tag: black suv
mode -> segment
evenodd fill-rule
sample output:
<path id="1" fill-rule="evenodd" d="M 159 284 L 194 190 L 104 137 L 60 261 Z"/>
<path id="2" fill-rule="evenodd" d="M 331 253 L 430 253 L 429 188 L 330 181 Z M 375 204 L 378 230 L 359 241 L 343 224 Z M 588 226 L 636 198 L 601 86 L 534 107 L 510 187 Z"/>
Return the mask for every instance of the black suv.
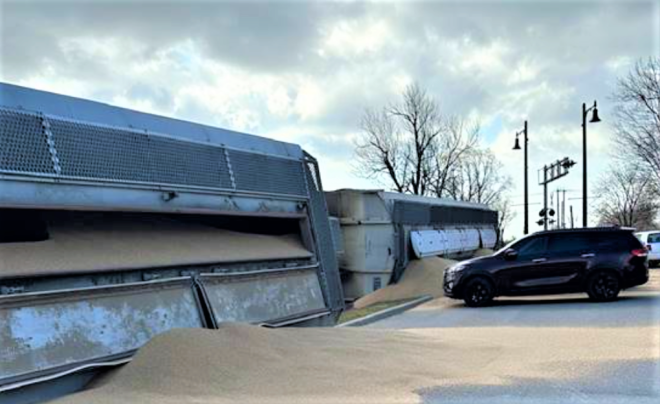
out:
<path id="1" fill-rule="evenodd" d="M 618 228 L 586 228 L 582 229 L 559 230 L 539 232 L 513 242 L 491 256 L 477 258 L 460 262 L 446 270 L 444 274 L 444 291 L 446 296 L 465 300 L 466 304 L 473 307 L 486 305 L 496 296 L 506 296 L 586 292 L 592 300 L 601 301 L 615 300 L 622 289 L 646 283 L 649 277 L 646 249 L 630 230 Z"/>

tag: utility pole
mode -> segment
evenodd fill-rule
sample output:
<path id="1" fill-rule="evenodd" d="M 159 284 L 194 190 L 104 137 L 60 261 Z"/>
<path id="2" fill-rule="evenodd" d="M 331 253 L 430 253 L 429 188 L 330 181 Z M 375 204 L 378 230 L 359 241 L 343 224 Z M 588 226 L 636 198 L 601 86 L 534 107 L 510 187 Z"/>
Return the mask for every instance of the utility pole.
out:
<path id="1" fill-rule="evenodd" d="M 593 110 L 592 117 L 589 123 L 595 123 L 601 121 L 598 114 L 597 104 L 595 100 L 593 106 L 589 108 L 586 107 L 586 103 L 582 103 L 582 118 L 583 152 L 583 206 L 582 220 L 584 228 L 588 227 L 587 212 L 587 207 L 588 203 L 587 196 L 588 193 L 587 188 L 587 120 L 588 112 Z"/>
<path id="2" fill-rule="evenodd" d="M 539 172 L 543 169 L 543 179 L 538 182 L 544 187 L 544 207 L 540 213 L 541 219 L 536 223 L 544 226 L 544 230 L 548 229 L 549 216 L 554 216 L 555 212 L 552 208 L 548 209 L 548 185 L 549 183 L 567 175 L 570 168 L 576 164 L 567 157 L 557 161 L 549 165 L 545 165 Z M 559 192 L 557 192 L 557 206 L 559 211 Z M 552 221 L 559 226 L 559 219 Z M 554 204 L 551 199 L 550 205 Z"/>
<path id="3" fill-rule="evenodd" d="M 587 133 L 586 118 L 587 116 L 586 105 L 584 102 L 582 105 L 582 119 L 583 141 L 583 206 L 583 226 L 585 229 L 588 225 L 587 224 Z"/>
<path id="4" fill-rule="evenodd" d="M 524 235 L 527 235 L 529 232 L 529 225 L 528 221 L 529 219 L 528 186 L 528 123 L 526 119 L 524 122 L 524 127 L 522 132 L 516 132 L 515 144 L 512 150 L 520 150 L 521 148 L 519 142 L 518 136 L 522 134 L 524 137 L 524 204 Z"/>
<path id="5" fill-rule="evenodd" d="M 556 207 L 557 217 L 555 227 L 557 229 L 561 228 L 560 227 L 561 222 L 560 213 L 560 196 L 559 198 L 560 191 L 558 188 L 556 191 L 556 198 L 557 196 L 556 203 Z"/>
<path id="6" fill-rule="evenodd" d="M 570 205 L 570 214 L 571 226 L 572 230 L 574 227 L 574 222 L 573 211 L 573 207 L 574 206 Z"/>
<path id="7" fill-rule="evenodd" d="M 561 207 L 561 211 L 562 221 L 561 219 L 562 224 L 562 228 L 566 228 L 565 211 L 566 196 L 566 192 L 565 188 L 562 192 L 563 194 L 563 198 Z"/>
<path id="8" fill-rule="evenodd" d="M 544 216 L 544 230 L 548 230 L 548 194 L 547 190 L 548 176 L 548 167 L 544 165 L 544 182 L 543 180 L 544 188 L 544 210 L 543 208 Z"/>

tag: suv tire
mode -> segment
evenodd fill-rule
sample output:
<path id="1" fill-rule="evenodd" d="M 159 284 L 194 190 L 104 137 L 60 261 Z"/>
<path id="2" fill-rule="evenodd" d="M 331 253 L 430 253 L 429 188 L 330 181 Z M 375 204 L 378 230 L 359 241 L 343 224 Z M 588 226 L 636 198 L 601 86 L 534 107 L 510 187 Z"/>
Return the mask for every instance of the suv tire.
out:
<path id="1" fill-rule="evenodd" d="M 495 289 L 493 283 L 489 280 L 483 277 L 477 277 L 468 281 L 468 282 L 463 290 L 463 296 L 466 305 L 470 307 L 482 307 L 488 305 L 493 299 L 495 295 Z"/>
<path id="2" fill-rule="evenodd" d="M 614 273 L 610 271 L 598 271 L 589 277 L 587 284 L 587 293 L 591 299 L 598 302 L 611 301 L 616 300 L 621 288 L 621 284 L 618 276 Z"/>

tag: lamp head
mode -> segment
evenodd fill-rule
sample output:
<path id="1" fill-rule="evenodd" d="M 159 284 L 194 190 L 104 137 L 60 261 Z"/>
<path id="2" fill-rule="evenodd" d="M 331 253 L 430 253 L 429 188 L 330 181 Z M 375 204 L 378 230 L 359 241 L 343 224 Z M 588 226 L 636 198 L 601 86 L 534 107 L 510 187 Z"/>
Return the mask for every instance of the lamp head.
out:
<path id="1" fill-rule="evenodd" d="M 519 145 L 519 140 L 518 136 L 516 136 L 514 148 L 513 146 L 513 150 L 521 150 L 520 143 Z"/>
<path id="2" fill-rule="evenodd" d="M 598 115 L 598 108 L 596 107 L 595 106 L 592 112 L 592 117 L 590 121 L 588 122 L 593 123 L 600 122 L 601 120 Z"/>

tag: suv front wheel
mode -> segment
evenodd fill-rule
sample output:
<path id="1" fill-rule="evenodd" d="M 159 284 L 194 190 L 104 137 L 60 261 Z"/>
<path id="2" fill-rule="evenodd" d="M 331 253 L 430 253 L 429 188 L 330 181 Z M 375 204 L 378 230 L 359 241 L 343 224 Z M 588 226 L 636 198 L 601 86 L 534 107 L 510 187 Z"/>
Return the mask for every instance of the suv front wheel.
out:
<path id="1" fill-rule="evenodd" d="M 493 299 L 495 295 L 495 289 L 492 283 L 487 279 L 482 277 L 478 277 L 468 281 L 463 291 L 463 297 L 467 306 L 472 307 L 481 307 L 490 303 Z"/>
<path id="2" fill-rule="evenodd" d="M 587 293 L 592 300 L 601 302 L 604 301 L 611 301 L 616 299 L 621 289 L 620 281 L 617 275 L 609 271 L 599 271 L 591 276 L 587 284 Z"/>

